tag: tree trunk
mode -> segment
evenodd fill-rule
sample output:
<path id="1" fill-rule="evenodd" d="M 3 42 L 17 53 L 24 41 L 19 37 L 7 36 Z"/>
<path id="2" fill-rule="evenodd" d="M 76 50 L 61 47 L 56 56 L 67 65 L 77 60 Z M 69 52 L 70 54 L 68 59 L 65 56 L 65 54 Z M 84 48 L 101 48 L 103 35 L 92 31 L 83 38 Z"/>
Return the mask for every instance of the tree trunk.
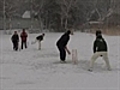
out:
<path id="1" fill-rule="evenodd" d="M 65 24 L 65 28 L 67 31 L 68 26 L 67 28 L 68 24 L 68 19 L 66 17 Z"/>

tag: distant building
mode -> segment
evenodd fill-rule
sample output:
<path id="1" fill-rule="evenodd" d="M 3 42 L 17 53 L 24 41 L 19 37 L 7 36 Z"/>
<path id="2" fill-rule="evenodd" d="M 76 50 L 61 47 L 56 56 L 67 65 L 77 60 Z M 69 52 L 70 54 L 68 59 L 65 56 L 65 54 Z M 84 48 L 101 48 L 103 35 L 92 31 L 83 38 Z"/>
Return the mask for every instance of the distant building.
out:
<path id="1" fill-rule="evenodd" d="M 30 11 L 25 11 L 23 15 L 22 14 L 22 18 L 31 18 Z"/>

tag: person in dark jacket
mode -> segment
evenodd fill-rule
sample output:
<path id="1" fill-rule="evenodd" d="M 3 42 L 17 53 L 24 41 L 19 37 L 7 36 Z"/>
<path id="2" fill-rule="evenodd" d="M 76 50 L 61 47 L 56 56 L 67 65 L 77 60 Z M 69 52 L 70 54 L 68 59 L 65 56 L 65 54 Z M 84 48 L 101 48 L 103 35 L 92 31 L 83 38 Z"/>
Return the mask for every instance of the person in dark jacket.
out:
<path id="1" fill-rule="evenodd" d="M 36 44 L 34 43 L 38 42 L 38 50 L 41 50 L 41 40 L 42 42 L 45 35 L 45 33 L 42 33 L 42 35 L 37 36 L 35 42 L 32 42 L 32 44 Z"/>
<path id="2" fill-rule="evenodd" d="M 70 39 L 70 34 L 73 35 L 73 32 L 69 30 L 63 34 L 57 42 L 56 44 L 60 53 L 60 60 L 64 62 L 66 58 L 66 50 L 68 54 L 72 54 L 71 53 L 67 47 L 68 42 Z"/>
<path id="3" fill-rule="evenodd" d="M 96 40 L 94 41 L 93 50 L 94 54 L 91 59 L 90 65 L 90 69 L 87 70 L 92 71 L 93 69 L 94 63 L 97 58 L 101 56 L 102 58 L 103 56 L 103 58 L 106 63 L 108 70 L 112 70 L 111 69 L 108 58 L 108 49 L 107 44 L 103 37 L 102 38 L 102 33 L 100 30 L 96 31 Z"/>
<path id="4" fill-rule="evenodd" d="M 23 49 L 23 45 L 24 45 L 26 49 L 27 47 L 27 38 L 28 36 L 24 28 L 20 36 L 21 38 L 21 49 Z"/>
<path id="5" fill-rule="evenodd" d="M 18 37 L 17 31 L 14 31 L 14 33 L 11 38 L 13 45 L 13 50 L 17 51 L 18 49 L 19 39 L 19 35 Z"/>

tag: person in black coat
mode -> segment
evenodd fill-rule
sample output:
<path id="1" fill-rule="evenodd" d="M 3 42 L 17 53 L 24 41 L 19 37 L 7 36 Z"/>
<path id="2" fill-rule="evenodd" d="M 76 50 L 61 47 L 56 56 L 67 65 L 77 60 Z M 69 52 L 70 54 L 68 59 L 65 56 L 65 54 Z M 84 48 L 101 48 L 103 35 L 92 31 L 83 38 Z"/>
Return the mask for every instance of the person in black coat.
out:
<path id="1" fill-rule="evenodd" d="M 107 44 L 103 37 L 102 36 L 101 31 L 96 31 L 96 41 L 95 39 L 93 49 L 94 53 L 97 52 L 103 51 L 107 52 Z"/>
<path id="2" fill-rule="evenodd" d="M 56 44 L 58 49 L 60 53 L 60 59 L 61 61 L 65 61 L 66 57 L 66 50 L 68 54 L 72 54 L 71 53 L 67 47 L 68 42 L 70 39 L 70 34 L 73 35 L 73 32 L 69 30 L 63 34 L 57 42 Z"/>
<path id="3" fill-rule="evenodd" d="M 102 32 L 99 30 L 97 31 L 96 32 L 96 40 L 94 41 L 93 48 L 94 55 L 92 56 L 90 64 L 90 69 L 87 70 L 92 71 L 93 69 L 94 63 L 97 58 L 101 56 L 102 58 L 103 56 L 103 58 L 106 63 L 108 70 L 111 70 L 110 63 L 109 65 L 108 53 L 108 49 L 107 44 L 105 40 L 102 36 Z"/>
<path id="4" fill-rule="evenodd" d="M 38 49 L 41 50 L 41 40 L 42 42 L 45 35 L 43 32 L 43 34 L 36 37 L 36 39 L 38 42 Z"/>
<path id="5" fill-rule="evenodd" d="M 32 44 L 36 44 L 34 43 L 38 42 L 38 50 L 41 50 L 41 40 L 42 42 L 45 35 L 45 33 L 42 33 L 42 35 L 37 36 L 35 42 L 32 42 Z"/>
<path id="6" fill-rule="evenodd" d="M 11 38 L 13 45 L 13 50 L 17 51 L 18 49 L 19 37 L 16 30 L 15 32 L 14 30 L 14 33 Z"/>
<path id="7" fill-rule="evenodd" d="M 36 40 L 42 41 L 44 36 L 45 36 L 44 32 L 43 34 L 36 37 Z"/>

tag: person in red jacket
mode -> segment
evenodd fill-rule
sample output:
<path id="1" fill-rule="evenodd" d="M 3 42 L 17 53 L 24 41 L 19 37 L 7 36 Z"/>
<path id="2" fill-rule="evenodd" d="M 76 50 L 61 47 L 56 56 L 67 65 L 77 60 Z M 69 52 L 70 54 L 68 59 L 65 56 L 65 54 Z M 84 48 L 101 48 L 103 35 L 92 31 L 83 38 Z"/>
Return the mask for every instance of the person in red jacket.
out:
<path id="1" fill-rule="evenodd" d="M 23 45 L 24 45 L 26 49 L 27 47 L 27 38 L 28 36 L 24 28 L 21 34 L 20 33 L 21 41 L 21 49 L 23 49 Z"/>

